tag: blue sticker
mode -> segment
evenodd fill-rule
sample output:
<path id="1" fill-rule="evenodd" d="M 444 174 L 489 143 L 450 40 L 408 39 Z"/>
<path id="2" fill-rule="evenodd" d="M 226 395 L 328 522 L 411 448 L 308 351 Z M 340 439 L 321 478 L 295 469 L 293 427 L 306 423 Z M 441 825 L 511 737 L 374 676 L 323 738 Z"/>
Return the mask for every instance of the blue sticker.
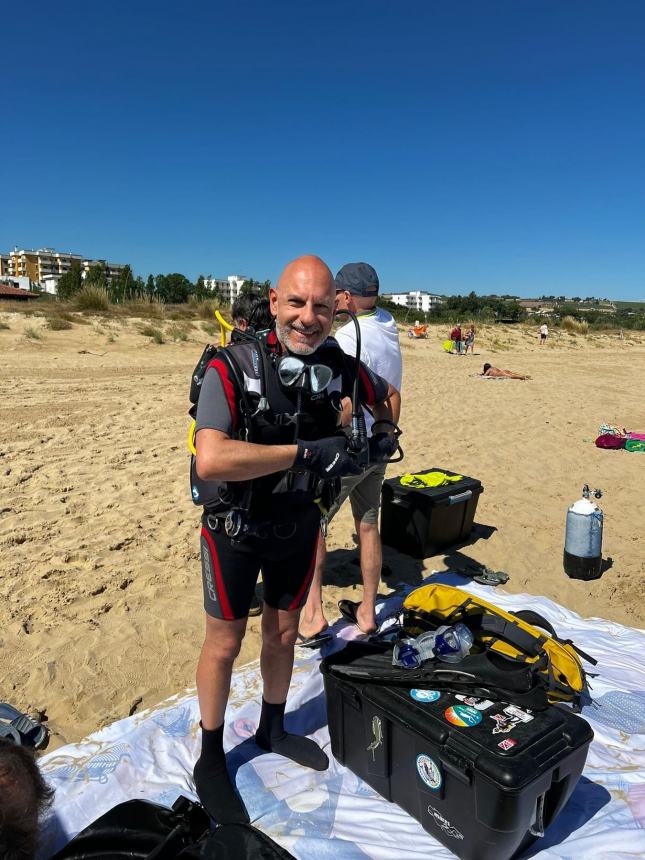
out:
<path id="1" fill-rule="evenodd" d="M 197 487 L 193 485 L 192 488 L 192 497 L 196 502 L 199 498 L 199 491 Z"/>
<path id="2" fill-rule="evenodd" d="M 415 688 L 410 690 L 410 694 L 413 699 L 419 702 L 430 703 L 437 701 L 440 697 L 441 693 L 439 691 L 433 690 L 417 689 Z"/>
<path id="3" fill-rule="evenodd" d="M 417 756 L 416 762 L 417 772 L 424 783 L 431 789 L 435 791 L 441 787 L 442 781 L 440 769 L 434 760 L 429 756 L 425 754 L 421 754 Z"/>

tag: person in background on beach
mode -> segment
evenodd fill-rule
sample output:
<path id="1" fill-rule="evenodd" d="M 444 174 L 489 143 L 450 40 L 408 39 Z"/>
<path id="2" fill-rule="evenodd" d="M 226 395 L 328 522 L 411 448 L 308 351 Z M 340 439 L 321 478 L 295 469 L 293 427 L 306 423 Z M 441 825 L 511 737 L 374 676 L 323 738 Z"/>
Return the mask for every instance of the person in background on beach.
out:
<path id="1" fill-rule="evenodd" d="M 271 314 L 268 299 L 246 294 L 238 297 L 233 303 L 231 311 L 234 325 L 237 330 L 246 331 L 250 326 L 254 332 L 265 330 L 271 327 L 273 323 L 273 318 Z M 243 339 L 234 330 L 231 334 L 231 342 L 238 342 Z"/>
<path id="2" fill-rule="evenodd" d="M 543 323 L 540 328 L 539 342 L 541 347 L 546 341 L 549 333 L 547 324 Z"/>
<path id="3" fill-rule="evenodd" d="M 471 325 L 468 329 L 466 333 L 464 354 L 468 354 L 469 346 L 471 350 L 471 354 L 474 354 L 475 326 Z"/>
<path id="4" fill-rule="evenodd" d="M 262 568 L 264 587 L 260 665 L 263 682 L 263 699 L 255 741 L 259 747 L 316 770 L 326 770 L 329 758 L 312 739 L 285 732 L 284 717 L 300 614 L 313 575 L 321 517 L 316 499 L 340 477 L 362 471 L 347 449 L 347 437 L 338 430 L 344 399 L 352 395 L 354 367 L 334 340 L 329 337 L 336 307 L 336 291 L 330 270 L 318 256 L 303 256 L 288 264 L 268 297 L 276 325 L 261 342 L 244 341 L 226 348 L 235 365 L 216 355 L 206 370 L 198 403 L 195 438 L 197 478 L 214 492 L 212 505 L 206 505 L 202 519 L 201 553 L 206 631 L 197 670 L 197 687 L 201 719 L 201 753 L 194 769 L 195 789 L 205 809 L 217 823 L 248 822 L 248 814 L 228 775 L 224 750 L 224 721 L 234 661 L 239 654 L 258 573 Z M 397 392 L 363 364 L 359 369 L 359 399 L 372 408 L 376 420 L 393 418 L 393 409 L 389 401 Z M 393 434 L 383 432 L 379 439 L 384 460 L 397 448 Z M 258 409 L 264 373 L 269 410 Z M 319 391 L 312 386 L 330 373 L 327 386 Z M 245 441 L 249 427 L 255 441 Z M 293 385 L 302 379 L 310 388 Z"/>
<path id="5" fill-rule="evenodd" d="M 457 354 L 461 354 L 462 350 L 462 333 L 460 323 L 457 323 L 453 328 L 450 334 L 450 340 L 452 340 L 457 353 Z"/>
<path id="6" fill-rule="evenodd" d="M 35 757 L 31 750 L 0 738 L 0 859 L 5 860 L 30 860 L 36 855 L 39 819 L 53 799 L 53 790 L 47 786 L 37 765 Z"/>
<path id="7" fill-rule="evenodd" d="M 488 363 L 483 364 L 483 371 L 480 375 L 484 377 L 503 378 L 509 378 L 513 379 L 526 380 L 532 378 L 528 375 L 524 375 L 518 374 L 509 370 L 503 370 L 495 367 Z"/>
<path id="8" fill-rule="evenodd" d="M 393 420 L 398 423 L 400 408 L 400 391 L 402 376 L 402 361 L 399 337 L 395 321 L 389 312 L 377 307 L 379 284 L 378 275 L 372 266 L 363 262 L 346 264 L 339 270 L 335 282 L 338 310 L 349 310 L 356 314 L 361 330 L 361 359 L 365 365 L 389 383 L 397 391 Z M 358 604 L 348 600 L 340 601 L 344 617 L 355 622 L 362 632 L 368 633 L 376 631 L 375 602 L 381 575 L 382 553 L 378 524 L 381 491 L 386 469 L 386 463 L 376 463 L 360 474 L 343 477 L 341 484 L 341 492 L 328 514 L 328 521 L 332 520 L 344 502 L 349 498 L 359 541 L 359 556 L 363 589 L 362 601 Z M 302 616 L 299 635 L 303 645 L 316 644 L 315 640 L 328 626 L 322 603 L 322 581 L 326 560 L 326 546 L 325 539 L 321 533 L 312 583 Z M 356 332 L 354 322 L 350 320 L 337 331 L 335 337 L 346 354 L 354 360 L 356 353 Z M 365 413 L 368 436 L 372 437 L 374 422 L 370 415 Z"/>

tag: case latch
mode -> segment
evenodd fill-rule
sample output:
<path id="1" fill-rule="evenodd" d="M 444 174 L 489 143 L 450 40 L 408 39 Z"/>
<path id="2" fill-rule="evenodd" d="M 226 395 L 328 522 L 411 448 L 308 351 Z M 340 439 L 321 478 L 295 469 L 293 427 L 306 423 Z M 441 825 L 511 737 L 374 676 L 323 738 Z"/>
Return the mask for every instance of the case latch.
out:
<path id="1" fill-rule="evenodd" d="M 442 764 L 447 772 L 448 772 L 461 782 L 468 785 L 471 781 L 471 764 L 468 760 L 449 750 L 444 750 L 439 757 Z"/>

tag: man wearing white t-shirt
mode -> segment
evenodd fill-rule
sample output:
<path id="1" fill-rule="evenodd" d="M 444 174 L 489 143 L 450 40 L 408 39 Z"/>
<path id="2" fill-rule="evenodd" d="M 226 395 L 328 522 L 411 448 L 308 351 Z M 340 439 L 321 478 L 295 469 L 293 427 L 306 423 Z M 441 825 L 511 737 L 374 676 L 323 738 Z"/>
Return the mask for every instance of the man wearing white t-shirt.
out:
<path id="1" fill-rule="evenodd" d="M 338 309 L 348 309 L 357 315 L 361 332 L 361 360 L 372 370 L 388 381 L 399 392 L 401 387 L 402 361 L 398 331 L 392 315 L 376 306 L 379 288 L 378 276 L 373 267 L 365 263 L 351 263 L 342 267 L 335 278 Z M 359 475 L 342 480 L 342 492 L 329 513 L 330 520 L 349 497 L 359 540 L 361 573 L 363 584 L 363 597 L 360 603 L 342 599 L 338 604 L 344 617 L 354 622 L 365 633 L 376 631 L 375 602 L 381 573 L 382 555 L 378 523 L 381 489 L 385 473 L 385 464 L 377 463 Z M 328 626 L 322 603 L 322 579 L 326 558 L 325 540 L 322 536 L 319 541 L 315 570 L 306 604 L 301 617 L 299 636 L 302 645 L 315 645 L 325 639 L 324 632 Z M 353 357 L 356 353 L 356 333 L 354 324 L 351 320 L 336 332 L 335 337 L 344 351 Z M 392 402 L 394 422 L 398 422 L 400 399 Z M 368 436 L 372 435 L 373 419 L 366 413 Z"/>

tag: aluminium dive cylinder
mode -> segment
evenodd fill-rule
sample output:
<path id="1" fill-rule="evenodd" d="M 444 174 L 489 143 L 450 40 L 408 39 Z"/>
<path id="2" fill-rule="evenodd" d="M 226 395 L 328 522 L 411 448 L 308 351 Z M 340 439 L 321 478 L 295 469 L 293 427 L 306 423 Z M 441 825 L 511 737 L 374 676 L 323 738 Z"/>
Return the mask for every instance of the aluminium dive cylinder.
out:
<path id="1" fill-rule="evenodd" d="M 589 497 L 589 487 L 583 489 L 583 497 L 570 506 L 567 510 L 563 561 L 565 573 L 571 578 L 585 580 L 599 579 L 602 572 L 602 548 L 603 512 Z M 595 492 L 599 497 L 600 491 Z"/>

